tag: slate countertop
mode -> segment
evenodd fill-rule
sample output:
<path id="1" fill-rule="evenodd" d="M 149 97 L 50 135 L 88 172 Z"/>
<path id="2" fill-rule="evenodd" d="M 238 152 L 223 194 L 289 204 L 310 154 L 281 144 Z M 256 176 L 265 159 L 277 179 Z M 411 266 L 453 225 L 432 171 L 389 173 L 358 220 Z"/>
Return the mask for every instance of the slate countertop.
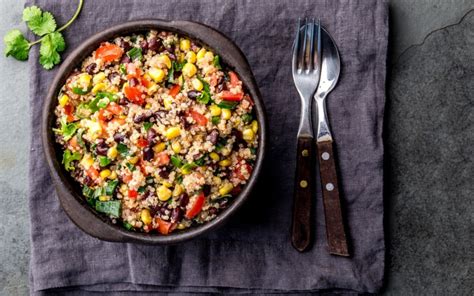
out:
<path id="1" fill-rule="evenodd" d="M 387 285 L 382 294 L 391 295 L 429 295 L 433 294 L 464 295 L 474 290 L 472 276 L 467 273 L 472 266 L 469 220 L 473 220 L 472 196 L 473 192 L 474 122 L 472 116 L 474 85 L 474 0 L 458 0 L 454 6 L 450 1 L 434 0 L 430 1 L 394 0 L 390 3 L 391 29 L 385 126 L 387 230 L 388 240 Z M 29 143 L 28 68 L 26 64 L 1 56 L 0 64 L 0 201 L 0 295 L 24 295 L 28 293 L 29 224 L 27 205 L 27 171 Z M 14 28 L 25 29 L 20 20 L 24 1 L 0 0 L 0 35 L 4 36 L 7 31 Z"/>

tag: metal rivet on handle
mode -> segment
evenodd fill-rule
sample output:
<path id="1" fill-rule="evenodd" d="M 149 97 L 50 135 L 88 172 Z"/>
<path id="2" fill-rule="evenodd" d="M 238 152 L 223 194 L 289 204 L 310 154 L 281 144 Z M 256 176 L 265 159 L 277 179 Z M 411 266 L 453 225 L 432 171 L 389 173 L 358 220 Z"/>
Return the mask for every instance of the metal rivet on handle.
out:
<path id="1" fill-rule="evenodd" d="M 305 157 L 307 157 L 309 154 L 308 150 L 304 149 L 302 152 L 302 156 Z"/>
<path id="2" fill-rule="evenodd" d="M 334 185 L 332 183 L 328 183 L 327 185 L 326 183 L 326 189 L 327 191 L 331 191 L 334 190 Z"/>
<path id="3" fill-rule="evenodd" d="M 323 152 L 321 156 L 323 160 L 328 160 L 330 158 L 330 154 L 326 152 Z"/>
<path id="4" fill-rule="evenodd" d="M 301 182 L 300 180 L 300 187 L 305 188 L 309 185 L 308 184 L 306 180 L 302 180 Z"/>

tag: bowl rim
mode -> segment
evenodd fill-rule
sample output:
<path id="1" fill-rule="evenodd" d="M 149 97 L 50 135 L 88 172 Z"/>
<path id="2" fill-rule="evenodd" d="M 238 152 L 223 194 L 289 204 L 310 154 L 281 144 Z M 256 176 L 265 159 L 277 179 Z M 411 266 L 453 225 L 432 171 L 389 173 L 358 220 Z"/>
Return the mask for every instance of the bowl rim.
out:
<path id="1" fill-rule="evenodd" d="M 143 19 L 123 23 L 99 32 L 86 39 L 75 49 L 68 56 L 62 63 L 50 85 L 43 107 L 41 126 L 42 142 L 43 150 L 58 197 L 63 208 L 70 219 L 83 231 L 94 237 L 107 241 L 126 242 L 133 242 L 149 244 L 173 244 L 191 239 L 208 232 L 222 225 L 237 211 L 247 199 L 255 186 L 262 170 L 266 147 L 266 135 L 267 125 L 265 111 L 261 95 L 247 59 L 237 45 L 222 33 L 206 25 L 192 21 L 181 20 Z M 79 186 L 65 170 L 60 163 L 52 127 L 55 117 L 54 112 L 58 92 L 71 72 L 88 56 L 94 51 L 101 42 L 108 41 L 117 36 L 146 31 L 151 29 L 169 31 L 186 36 L 201 43 L 220 55 L 225 64 L 238 73 L 244 85 L 252 96 L 255 110 L 260 127 L 258 132 L 259 142 L 256 161 L 250 178 L 240 194 L 232 202 L 229 206 L 214 219 L 201 225 L 168 235 L 162 235 L 128 231 L 118 224 L 113 224 L 108 217 L 103 217 L 90 207 L 75 187 Z"/>

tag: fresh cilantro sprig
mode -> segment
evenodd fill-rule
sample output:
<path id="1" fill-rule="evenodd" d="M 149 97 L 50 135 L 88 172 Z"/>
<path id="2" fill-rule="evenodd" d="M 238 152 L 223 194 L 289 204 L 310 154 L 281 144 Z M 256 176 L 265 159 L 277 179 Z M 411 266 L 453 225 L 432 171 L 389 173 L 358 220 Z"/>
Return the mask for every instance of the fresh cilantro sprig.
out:
<path id="1" fill-rule="evenodd" d="M 59 53 L 64 51 L 66 47 L 65 41 L 63 36 L 60 32 L 67 28 L 78 16 L 82 8 L 84 0 L 79 0 L 79 4 L 74 15 L 68 22 L 58 29 L 54 16 L 50 12 L 42 11 L 39 7 L 35 6 L 26 7 L 23 12 L 22 20 L 26 23 L 29 29 L 36 35 L 42 37 L 35 41 L 31 41 L 26 38 L 20 30 L 16 29 L 11 30 L 4 38 L 5 48 L 5 57 L 11 56 L 17 60 L 24 61 L 28 59 L 30 48 L 41 42 L 39 54 L 40 52 L 39 62 L 47 70 L 51 69 L 56 65 L 60 63 L 61 58 Z"/>

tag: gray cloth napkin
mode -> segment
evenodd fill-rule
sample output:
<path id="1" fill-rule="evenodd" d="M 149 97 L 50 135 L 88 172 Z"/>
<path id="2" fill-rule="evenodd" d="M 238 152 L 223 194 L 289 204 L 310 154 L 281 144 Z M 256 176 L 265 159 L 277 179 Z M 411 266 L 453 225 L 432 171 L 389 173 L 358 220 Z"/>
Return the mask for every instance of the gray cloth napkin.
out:
<path id="1" fill-rule="evenodd" d="M 33 50 L 29 61 L 31 69 L 30 93 L 32 128 L 30 163 L 31 261 L 31 292 L 35 295 L 65 294 L 80 295 L 103 291 L 107 294 L 128 295 L 135 291 L 169 293 L 313 293 L 321 291 L 335 291 L 340 293 L 377 292 L 382 285 L 384 270 L 383 193 L 383 149 L 382 134 L 388 26 L 388 10 L 386 1 L 369 0 L 361 1 L 301 1 L 285 0 L 275 1 L 161 0 L 129 1 L 86 1 L 80 17 L 65 33 L 68 49 L 62 57 L 94 33 L 125 21 L 147 18 L 178 19 L 198 21 L 220 30 L 234 41 L 248 58 L 264 99 L 270 131 L 267 164 L 258 189 L 243 209 L 222 228 L 206 236 L 175 246 L 152 246 L 106 242 L 90 237 L 75 227 L 62 210 L 55 194 L 44 158 L 39 135 L 41 111 L 45 95 L 56 71 L 44 71 L 38 63 L 38 49 Z M 316 241 L 311 251 L 302 254 L 291 248 L 289 232 L 291 217 L 293 179 L 295 168 L 296 135 L 299 118 L 299 99 L 291 78 L 290 56 L 297 18 L 303 16 L 321 17 L 322 22 L 338 44 L 342 59 L 342 71 L 339 83 L 329 97 L 328 111 L 338 153 L 343 197 L 350 226 L 349 235 L 352 244 L 353 258 L 333 257 L 327 253 L 321 194 L 316 197 Z M 78 1 L 29 0 L 26 5 L 35 4 L 58 15 L 58 23 L 64 23 L 73 13 Z"/>

